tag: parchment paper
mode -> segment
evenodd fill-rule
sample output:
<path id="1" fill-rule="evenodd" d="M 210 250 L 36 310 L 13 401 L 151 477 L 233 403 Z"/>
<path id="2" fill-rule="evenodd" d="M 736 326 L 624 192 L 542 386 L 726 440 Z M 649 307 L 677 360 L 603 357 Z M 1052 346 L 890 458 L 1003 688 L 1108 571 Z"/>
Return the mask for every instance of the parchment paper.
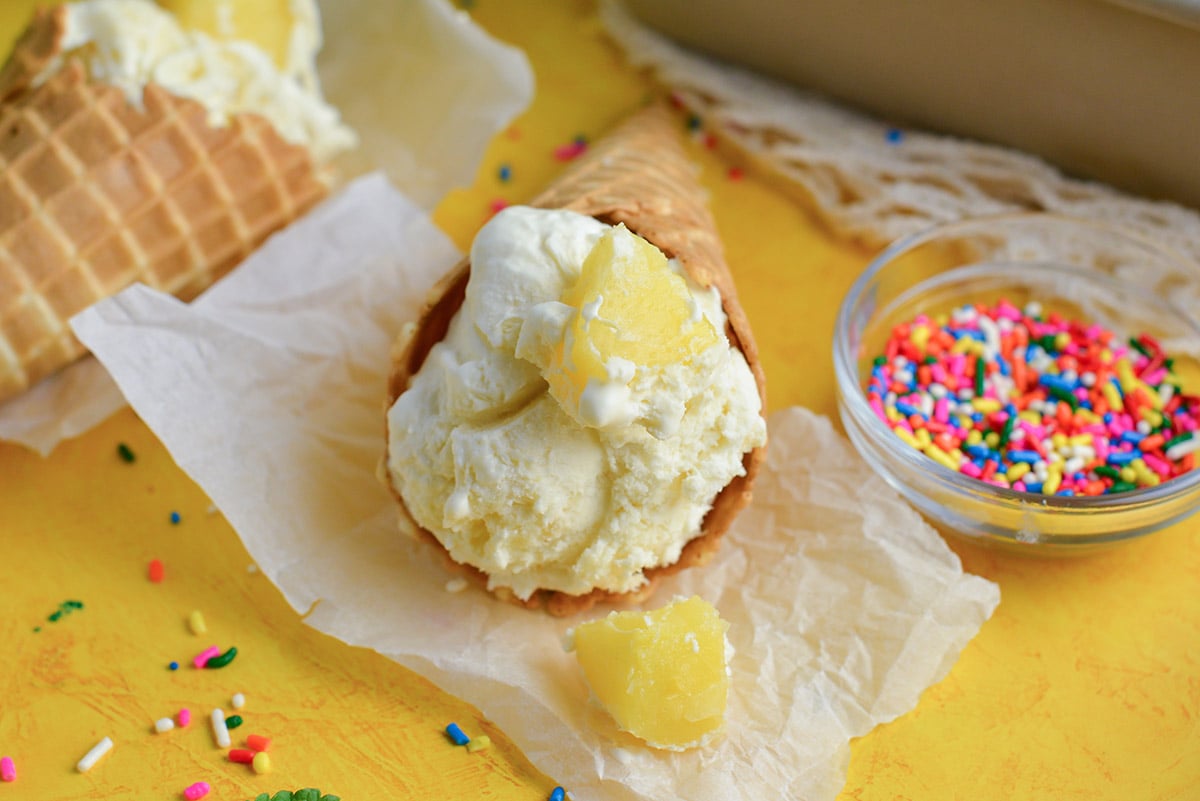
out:
<path id="1" fill-rule="evenodd" d="M 400 534 L 393 502 L 373 474 L 382 452 L 384 382 L 393 335 L 414 316 L 426 289 L 458 256 L 421 210 L 376 176 L 365 178 L 272 241 L 231 277 L 190 306 L 136 286 L 76 317 L 76 332 L 108 368 L 135 409 L 227 517 L 260 567 L 311 625 L 348 643 L 374 648 L 476 705 L 510 735 L 536 765 L 582 799 L 832 799 L 844 783 L 850 739 L 912 708 L 923 690 L 943 677 L 999 601 L 995 585 L 963 572 L 957 558 L 911 508 L 873 474 L 828 421 L 796 407 L 770 418 L 770 455 L 750 508 L 739 517 L 714 563 L 674 578 L 647 603 L 654 608 L 677 594 L 698 593 L 716 604 L 731 626 L 733 680 L 725 736 L 711 747 L 680 754 L 654 751 L 615 731 L 608 717 L 593 706 L 573 656 L 561 648 L 568 623 L 499 602 L 472 588 L 455 594 L 433 550 Z"/>
<path id="2" fill-rule="evenodd" d="M 383 3 L 360 0 L 322 0 L 321 5 L 325 41 L 318 64 L 325 93 L 360 137 L 360 148 L 339 158 L 335 165 L 344 179 L 376 169 L 384 169 L 395 184 L 426 208 L 432 208 L 449 189 L 471 183 L 489 140 L 526 107 L 533 97 L 533 72 L 522 52 L 493 38 L 445 0 L 393 0 Z M 124 406 L 124 398 L 100 365 L 87 357 L 21 395 L 0 405 L 0 439 L 18 442 L 45 455 L 61 440 L 84 433 Z"/>

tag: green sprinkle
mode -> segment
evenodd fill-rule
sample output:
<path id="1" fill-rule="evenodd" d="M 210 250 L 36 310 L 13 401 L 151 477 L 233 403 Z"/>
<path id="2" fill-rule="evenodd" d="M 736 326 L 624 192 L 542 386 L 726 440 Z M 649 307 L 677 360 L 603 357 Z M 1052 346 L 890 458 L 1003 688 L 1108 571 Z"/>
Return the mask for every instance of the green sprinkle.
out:
<path id="1" fill-rule="evenodd" d="M 984 383 L 985 375 L 985 362 L 983 356 L 976 356 L 975 371 L 974 381 L 976 397 L 983 398 L 985 391 Z"/>
<path id="2" fill-rule="evenodd" d="M 1122 480 L 1123 481 L 1115 481 L 1110 488 L 1110 492 L 1114 493 L 1131 491 L 1136 489 L 1136 485 Z"/>
<path id="3" fill-rule="evenodd" d="M 128 445 L 124 443 L 119 443 L 117 447 L 117 453 L 122 460 L 127 463 L 132 463 L 136 461 L 136 455 Z"/>
<path id="4" fill-rule="evenodd" d="M 83 603 L 79 601 L 69 600 L 63 603 L 65 607 L 72 609 L 83 609 Z"/>
<path id="5" fill-rule="evenodd" d="M 1053 335 L 1047 334 L 1035 339 L 1036 343 L 1048 354 L 1053 354 L 1057 353 L 1057 338 Z"/>
<path id="6" fill-rule="evenodd" d="M 47 619 L 51 622 L 57 622 L 60 618 L 63 613 L 61 610 L 50 614 Z"/>
<path id="7" fill-rule="evenodd" d="M 1099 476 L 1107 477 L 1115 481 L 1120 481 L 1120 471 L 1108 465 L 1100 465 L 1095 468 L 1094 472 Z"/>
<path id="8" fill-rule="evenodd" d="M 1192 432 L 1184 432 L 1166 441 L 1162 446 L 1164 451 L 1177 444 L 1188 441 L 1192 438 Z"/>
<path id="9" fill-rule="evenodd" d="M 1071 406 L 1072 410 L 1077 410 L 1079 406 L 1079 399 L 1071 390 L 1061 387 L 1052 385 L 1048 387 L 1049 394 L 1063 402 L 1067 403 Z"/>
<path id="10" fill-rule="evenodd" d="M 881 355 L 874 358 L 872 362 L 873 367 L 883 367 L 887 362 L 886 356 Z"/>
<path id="11" fill-rule="evenodd" d="M 1143 355 L 1149 358 L 1152 355 L 1144 345 L 1135 338 L 1129 338 L 1128 343 L 1129 345 Z"/>
<path id="12" fill-rule="evenodd" d="M 1012 435 L 1016 419 L 1015 415 L 1009 415 L 1005 422 L 1000 434 L 999 443 L 1002 447 L 1008 443 Z"/>
<path id="13" fill-rule="evenodd" d="M 236 647 L 231 647 L 224 653 L 209 659 L 204 663 L 204 668 L 221 668 L 229 664 L 236 657 L 238 652 Z"/>
<path id="14" fill-rule="evenodd" d="M 226 718 L 226 727 L 229 729 L 235 729 L 243 724 L 243 720 L 241 716 L 237 715 L 232 715 Z"/>

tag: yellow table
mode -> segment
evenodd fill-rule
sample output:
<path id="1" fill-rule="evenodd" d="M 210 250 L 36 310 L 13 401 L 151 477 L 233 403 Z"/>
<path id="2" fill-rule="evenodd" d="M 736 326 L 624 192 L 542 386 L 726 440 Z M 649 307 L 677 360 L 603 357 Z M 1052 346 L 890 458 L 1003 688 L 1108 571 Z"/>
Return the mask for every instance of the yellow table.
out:
<path id="1" fill-rule="evenodd" d="M 408 798 L 545 799 L 557 782 L 535 770 L 513 745 L 472 707 L 373 652 L 349 647 L 309 629 L 251 563 L 235 533 L 128 409 L 44 459 L 16 447 L 0 444 L 0 566 L 6 592 L 0 624 L 0 753 L 16 759 L 18 783 L 0 786 L 3 799 L 174 799 L 193 781 L 210 781 L 215 799 L 230 800 L 309 785 L 351 799 Z M 1031 561 L 952 542 L 967 568 L 1001 584 L 1003 603 L 943 682 L 929 690 L 913 712 L 855 742 L 843 800 L 938 799 L 1200 799 L 1200 518 L 1086 560 Z M 837 303 L 869 255 L 826 235 L 807 212 L 750 175 L 735 181 L 722 154 L 692 145 L 765 359 L 773 408 L 796 404 L 835 414 L 829 338 Z M 438 221 L 464 248 L 494 199 L 526 200 L 561 167 L 549 153 L 578 134 L 595 138 L 653 89 L 604 41 L 589 1 L 478 0 L 471 12 L 485 28 L 526 50 L 538 75 L 535 105 L 492 144 L 473 187 L 450 195 L 437 210 Z M 212 743 L 205 715 L 237 691 L 246 694 L 245 725 L 232 733 L 273 736 L 274 773 L 263 777 L 227 761 Z M 208 644 L 236 645 L 244 655 L 222 671 L 195 671 L 186 662 Z M 494 746 L 474 755 L 449 745 L 441 732 L 449 721 L 491 737 Z M 6 46 L 33 2 L 6 0 L 0 7 L 0 45 Z M 111 754 L 86 776 L 74 771 L 75 762 L 106 734 L 117 743 Z M 197 718 L 190 728 L 156 736 L 151 723 L 187 705 Z M 194 637 L 185 620 L 197 608 L 206 618 L 210 633 Z M 161 585 L 146 580 L 152 558 L 167 566 Z M 119 459 L 118 443 L 129 445 L 137 461 Z M 511 165 L 511 182 L 496 177 L 500 164 Z"/>

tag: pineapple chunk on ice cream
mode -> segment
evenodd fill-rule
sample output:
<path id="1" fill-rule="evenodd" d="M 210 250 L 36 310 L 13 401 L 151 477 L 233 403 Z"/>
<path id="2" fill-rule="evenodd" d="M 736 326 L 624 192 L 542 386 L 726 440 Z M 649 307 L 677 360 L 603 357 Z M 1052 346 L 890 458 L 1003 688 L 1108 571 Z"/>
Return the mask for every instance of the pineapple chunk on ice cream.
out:
<path id="1" fill-rule="evenodd" d="M 729 688 L 727 624 L 714 607 L 698 596 L 676 600 L 662 608 L 647 612 L 634 611 L 612 612 L 609 616 L 574 627 L 567 645 L 574 651 L 594 697 L 609 713 L 620 728 L 659 748 L 680 750 L 703 745 L 722 727 Z"/>
<path id="2" fill-rule="evenodd" d="M 717 493 L 745 471 L 743 455 L 765 443 L 766 433 L 756 381 L 742 353 L 728 342 L 719 292 L 694 285 L 649 244 L 623 229 L 571 211 L 516 206 L 501 211 L 479 231 L 471 250 L 471 276 L 461 308 L 388 414 L 388 472 L 412 519 L 436 538 L 454 560 L 485 572 L 491 589 L 504 588 L 523 600 L 542 588 L 579 596 L 597 590 L 626 594 L 645 584 L 645 569 L 676 563 L 689 540 L 696 537 Z M 616 287 L 627 278 L 630 292 Z"/>

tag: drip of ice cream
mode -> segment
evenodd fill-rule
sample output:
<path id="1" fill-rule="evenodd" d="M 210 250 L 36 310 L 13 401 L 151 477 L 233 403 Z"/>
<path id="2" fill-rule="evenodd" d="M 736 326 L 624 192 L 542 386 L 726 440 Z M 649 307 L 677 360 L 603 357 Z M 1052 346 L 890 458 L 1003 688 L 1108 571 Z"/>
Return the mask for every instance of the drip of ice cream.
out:
<path id="1" fill-rule="evenodd" d="M 145 86 L 155 83 L 174 95 L 195 100 L 208 109 L 210 124 L 220 126 L 235 114 L 253 112 L 267 118 L 285 140 L 306 146 L 320 164 L 356 144 L 353 132 L 340 122 L 339 112 L 322 99 L 316 87 L 314 60 L 320 37 L 315 10 L 298 1 L 286 53 L 287 71 L 281 70 L 264 47 L 277 49 L 276 35 L 268 25 L 256 25 L 247 13 L 243 27 L 227 30 L 266 37 L 264 44 L 240 38 L 216 38 L 201 30 L 188 30 L 173 14 L 148 0 L 86 0 L 66 5 L 66 29 L 60 56 L 48 66 L 41 80 L 59 69 L 65 59 L 80 59 L 92 79 L 121 88 L 131 103 L 140 104 Z M 187 12 L 194 22 L 203 23 L 196 12 Z"/>
<path id="2" fill-rule="evenodd" d="M 744 470 L 743 455 L 766 441 L 757 386 L 742 354 L 728 342 L 718 293 L 692 285 L 657 249 L 626 230 L 568 211 L 510 207 L 494 217 L 477 235 L 471 251 L 471 277 L 462 307 L 409 386 L 389 411 L 389 471 L 414 520 L 437 537 L 454 559 L 487 572 L 491 587 L 506 587 L 524 599 L 540 588 L 580 595 L 598 589 L 627 593 L 644 583 L 643 569 L 676 562 L 684 545 L 696 535 L 716 494 Z"/>

